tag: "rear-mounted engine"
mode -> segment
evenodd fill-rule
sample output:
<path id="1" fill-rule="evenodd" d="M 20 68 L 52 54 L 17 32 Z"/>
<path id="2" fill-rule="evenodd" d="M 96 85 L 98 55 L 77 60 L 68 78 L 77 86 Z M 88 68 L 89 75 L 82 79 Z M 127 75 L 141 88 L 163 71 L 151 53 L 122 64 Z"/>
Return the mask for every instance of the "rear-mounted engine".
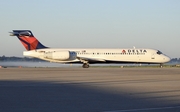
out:
<path id="1" fill-rule="evenodd" d="M 66 51 L 53 51 L 51 52 L 46 52 L 44 55 L 45 58 L 57 60 L 64 61 L 71 60 L 75 60 L 77 56 L 76 52 Z"/>

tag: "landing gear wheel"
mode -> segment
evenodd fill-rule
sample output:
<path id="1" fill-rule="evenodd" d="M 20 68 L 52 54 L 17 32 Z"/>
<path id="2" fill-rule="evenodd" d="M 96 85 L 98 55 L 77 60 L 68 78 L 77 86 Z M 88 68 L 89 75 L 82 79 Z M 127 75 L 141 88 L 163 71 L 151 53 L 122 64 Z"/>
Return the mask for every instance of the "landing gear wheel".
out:
<path id="1" fill-rule="evenodd" d="M 160 68 L 163 68 L 163 64 L 160 64 Z"/>
<path id="2" fill-rule="evenodd" d="M 82 67 L 85 68 L 89 68 L 89 64 L 88 63 L 84 63 Z"/>

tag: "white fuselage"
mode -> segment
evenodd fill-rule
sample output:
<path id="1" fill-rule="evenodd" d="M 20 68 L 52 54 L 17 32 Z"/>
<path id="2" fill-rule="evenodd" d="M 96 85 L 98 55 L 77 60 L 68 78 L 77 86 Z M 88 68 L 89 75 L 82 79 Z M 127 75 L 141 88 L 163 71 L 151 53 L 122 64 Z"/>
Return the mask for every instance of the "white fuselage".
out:
<path id="1" fill-rule="evenodd" d="M 85 60 L 86 61 L 87 59 L 89 63 L 158 63 L 165 63 L 171 60 L 170 59 L 170 58 L 159 51 L 154 49 L 135 48 L 128 48 L 130 49 L 124 48 L 126 49 L 62 49 L 46 48 L 44 49 L 40 49 L 28 51 L 24 51 L 23 54 L 24 56 L 28 56 L 38 58 L 44 60 L 53 62 L 68 63 L 81 63 Z M 70 55 L 69 58 L 65 58 L 67 57 L 67 53 L 71 54 Z M 61 56 L 63 57 L 58 57 Z"/>

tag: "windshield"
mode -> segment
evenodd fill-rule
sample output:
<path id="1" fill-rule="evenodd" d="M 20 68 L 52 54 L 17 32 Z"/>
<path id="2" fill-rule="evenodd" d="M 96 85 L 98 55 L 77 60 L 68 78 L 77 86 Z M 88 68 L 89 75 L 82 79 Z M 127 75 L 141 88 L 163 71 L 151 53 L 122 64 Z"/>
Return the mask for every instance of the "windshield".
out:
<path id="1" fill-rule="evenodd" d="M 159 54 L 164 54 L 162 52 L 158 50 L 157 53 L 157 54 L 161 55 Z"/>

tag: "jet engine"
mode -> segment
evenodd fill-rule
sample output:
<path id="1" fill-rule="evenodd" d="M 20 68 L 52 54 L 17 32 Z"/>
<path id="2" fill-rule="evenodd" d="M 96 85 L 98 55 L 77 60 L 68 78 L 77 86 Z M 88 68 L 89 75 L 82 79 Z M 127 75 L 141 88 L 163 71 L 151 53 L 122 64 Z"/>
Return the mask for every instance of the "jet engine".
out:
<path id="1" fill-rule="evenodd" d="M 64 61 L 71 60 L 75 60 L 77 56 L 77 53 L 76 52 L 68 51 L 54 51 L 50 52 L 46 52 L 44 55 L 45 58 L 57 60 Z"/>

